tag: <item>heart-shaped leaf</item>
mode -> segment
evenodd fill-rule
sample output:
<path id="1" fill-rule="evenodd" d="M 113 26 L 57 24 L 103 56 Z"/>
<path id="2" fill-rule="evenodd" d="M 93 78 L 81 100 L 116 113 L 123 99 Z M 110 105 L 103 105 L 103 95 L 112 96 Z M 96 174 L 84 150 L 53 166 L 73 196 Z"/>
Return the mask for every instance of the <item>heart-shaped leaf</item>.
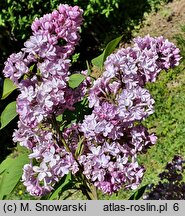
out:
<path id="1" fill-rule="evenodd" d="M 9 157 L 3 161 L 0 165 L 0 199 L 3 199 L 5 196 L 10 194 L 14 189 L 18 182 L 19 182 L 23 172 L 23 166 L 29 162 L 28 155 L 26 154 L 20 154 L 17 158 Z"/>
<path id="2" fill-rule="evenodd" d="M 16 111 L 16 101 L 14 101 L 10 103 L 6 106 L 1 115 L 1 126 L 0 130 L 1 129 L 3 128 L 7 125 L 18 115 Z"/>
<path id="3" fill-rule="evenodd" d="M 109 55 L 113 52 L 121 40 L 122 38 L 122 36 L 119 37 L 109 42 L 106 47 L 102 54 L 92 60 L 92 62 L 93 66 L 94 66 L 100 69 L 101 71 L 103 68 L 104 62 Z"/>
<path id="4" fill-rule="evenodd" d="M 6 78 L 4 81 L 3 85 L 3 89 L 2 98 L 0 99 L 4 99 L 9 95 L 17 88 L 16 85 L 14 85 L 12 81 L 10 79 Z"/>
<path id="5" fill-rule="evenodd" d="M 81 74 L 72 74 L 69 78 L 68 85 L 69 83 L 69 87 L 73 88 L 72 89 L 76 88 L 85 80 L 85 76 Z"/>

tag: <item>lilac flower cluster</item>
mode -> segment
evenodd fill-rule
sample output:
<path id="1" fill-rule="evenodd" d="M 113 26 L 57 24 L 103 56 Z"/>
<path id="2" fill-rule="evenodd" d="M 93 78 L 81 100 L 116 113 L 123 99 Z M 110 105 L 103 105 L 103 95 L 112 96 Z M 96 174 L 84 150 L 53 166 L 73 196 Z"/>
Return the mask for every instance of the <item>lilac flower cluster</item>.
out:
<path id="1" fill-rule="evenodd" d="M 154 101 L 148 90 L 144 88 L 146 83 L 155 81 L 157 76 L 162 69 L 166 70 L 178 64 L 180 59 L 179 51 L 174 45 L 163 38 L 139 37 L 135 39 L 133 48 L 123 48 L 112 54 L 105 60 L 103 76 L 95 80 L 88 92 L 88 85 L 92 82 L 85 71 L 80 72 L 87 77 L 78 88 L 72 89 L 68 86 L 70 63 L 69 58 L 79 40 L 79 31 L 82 20 L 82 12 L 77 6 L 59 5 L 58 9 L 34 21 L 32 25 L 33 34 L 25 44 L 21 52 L 12 54 L 5 63 L 4 74 L 8 77 L 18 86 L 20 93 L 17 99 L 17 111 L 19 115 L 18 129 L 14 131 L 13 140 L 28 148 L 31 152 L 29 156 L 31 162 L 25 165 L 22 180 L 28 191 L 31 195 L 40 196 L 50 192 L 55 184 L 65 175 L 70 172 L 74 175 L 84 175 L 87 181 L 104 192 L 110 194 L 117 191 L 122 187 L 135 189 L 141 181 L 145 169 L 138 164 L 137 157 L 138 153 L 145 153 L 150 146 L 155 144 L 157 138 L 154 134 L 150 134 L 141 122 L 154 112 Z M 64 128 L 60 131 L 60 125 L 57 121 L 56 117 L 64 113 L 66 109 L 75 111 L 74 104 L 82 99 L 88 93 L 89 106 L 92 110 L 92 114 L 85 116 L 83 121 Z"/>
<path id="2" fill-rule="evenodd" d="M 74 90 L 68 87 L 70 61 L 70 57 L 79 40 L 79 32 L 82 21 L 82 11 L 77 6 L 73 7 L 66 5 L 59 5 L 58 9 L 49 14 L 45 15 L 39 19 L 36 18 L 32 25 L 33 34 L 28 41 L 25 42 L 24 47 L 21 52 L 11 55 L 5 63 L 4 73 L 5 77 L 8 77 L 19 87 L 20 93 L 17 99 L 17 112 L 19 115 L 18 129 L 14 132 L 13 138 L 14 142 L 19 142 L 21 146 L 25 146 L 32 151 L 29 156 L 31 163 L 24 166 L 23 181 L 28 191 L 32 195 L 39 196 L 51 191 L 52 187 L 63 176 L 71 171 L 74 175 L 78 170 L 78 166 L 71 152 L 67 152 L 61 142 L 56 126 L 55 117 L 62 113 L 67 109 L 72 110 L 74 109 L 73 105 L 83 97 L 86 91 L 86 82 L 82 83 L 79 87 Z M 83 70 L 82 74 L 87 73 Z"/>
<path id="3" fill-rule="evenodd" d="M 80 162 L 84 167 L 84 173 L 89 180 L 97 187 L 104 192 L 109 193 L 116 192 L 122 187 L 135 189 L 139 185 L 145 169 L 137 163 L 137 154 L 146 152 L 148 148 L 156 143 L 156 138 L 155 134 L 149 134 L 147 129 L 140 123 L 154 112 L 154 101 L 149 92 L 144 86 L 147 82 L 151 82 L 155 81 L 157 76 L 162 69 L 168 70 L 178 64 L 180 59 L 179 50 L 175 45 L 166 40 L 162 37 L 154 38 L 147 36 L 143 38 L 139 37 L 135 39 L 133 48 L 122 48 L 108 57 L 105 62 L 103 75 L 95 81 L 89 92 L 89 106 L 94 109 L 91 115 L 86 116 L 80 127 L 81 130 L 88 141 L 89 152 L 81 156 Z"/>

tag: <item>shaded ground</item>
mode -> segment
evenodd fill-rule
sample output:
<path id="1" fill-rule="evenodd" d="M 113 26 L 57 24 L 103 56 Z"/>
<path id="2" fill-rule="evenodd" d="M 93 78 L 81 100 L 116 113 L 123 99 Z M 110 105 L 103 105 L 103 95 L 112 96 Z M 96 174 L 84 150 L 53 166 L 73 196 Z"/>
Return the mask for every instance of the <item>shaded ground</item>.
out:
<path id="1" fill-rule="evenodd" d="M 143 26 L 135 35 L 143 36 L 149 34 L 151 35 L 149 36 L 159 36 L 161 35 L 167 38 L 171 41 L 176 42 L 174 38 L 174 36 L 180 32 L 181 32 L 181 26 L 185 24 L 185 0 L 174 0 L 170 3 L 169 3 L 161 8 L 157 13 L 153 13 L 148 15 L 146 15 L 146 19 L 143 23 Z"/>

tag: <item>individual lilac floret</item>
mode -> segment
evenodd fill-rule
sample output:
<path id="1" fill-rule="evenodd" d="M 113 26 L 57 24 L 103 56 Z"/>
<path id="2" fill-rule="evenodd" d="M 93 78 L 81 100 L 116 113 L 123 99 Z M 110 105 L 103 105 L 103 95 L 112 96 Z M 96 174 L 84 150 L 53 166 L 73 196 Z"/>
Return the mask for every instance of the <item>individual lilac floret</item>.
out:
<path id="1" fill-rule="evenodd" d="M 5 76 L 6 77 L 10 78 L 15 84 L 17 84 L 19 83 L 19 79 L 25 74 L 29 72 L 29 69 L 26 60 L 24 58 L 24 54 L 23 52 L 19 52 L 19 53 L 16 54 L 16 53 L 11 54 L 5 63 L 5 66 L 3 72 Z"/>

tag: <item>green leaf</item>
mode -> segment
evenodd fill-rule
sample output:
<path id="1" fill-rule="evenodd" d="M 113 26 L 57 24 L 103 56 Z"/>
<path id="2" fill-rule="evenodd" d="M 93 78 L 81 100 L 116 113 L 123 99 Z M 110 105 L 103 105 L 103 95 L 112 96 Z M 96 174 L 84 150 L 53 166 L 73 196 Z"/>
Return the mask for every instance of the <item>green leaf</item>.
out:
<path id="1" fill-rule="evenodd" d="M 109 42 L 105 49 L 104 54 L 104 60 L 103 58 L 104 62 L 108 56 L 115 50 L 121 40 L 123 36 L 121 36 Z"/>
<path id="2" fill-rule="evenodd" d="M 97 57 L 93 59 L 92 59 L 91 63 L 92 61 L 93 66 L 95 66 L 102 70 L 103 69 L 103 65 L 104 61 L 103 62 L 104 56 L 104 51 L 102 54 Z"/>
<path id="3" fill-rule="evenodd" d="M 2 98 L 0 99 L 4 99 L 10 94 L 17 88 L 16 85 L 14 85 L 12 81 L 10 79 L 6 78 L 4 81 L 3 87 L 3 91 Z"/>
<path id="4" fill-rule="evenodd" d="M 5 26 L 5 20 L 2 18 L 2 14 L 0 14 L 0 26 Z"/>
<path id="5" fill-rule="evenodd" d="M 49 199 L 50 200 L 54 200 L 59 199 L 61 193 L 62 193 L 66 190 L 72 189 L 73 186 L 72 181 L 72 177 L 70 172 L 68 175 L 64 176 L 60 182 L 59 181 L 59 185 L 50 196 Z"/>
<path id="6" fill-rule="evenodd" d="M 122 36 L 119 37 L 109 42 L 106 47 L 102 54 L 92 60 L 93 67 L 94 66 L 95 66 L 101 69 L 102 71 L 104 63 L 104 62 L 109 55 L 113 52 L 121 40 L 122 38 Z"/>
<path id="7" fill-rule="evenodd" d="M 12 161 L 13 158 L 9 157 L 7 157 L 0 165 L 0 175 L 11 165 Z"/>
<path id="8" fill-rule="evenodd" d="M 85 76 L 81 74 L 72 74 L 69 78 L 69 82 L 68 80 L 69 87 L 71 87 L 73 89 L 77 87 L 85 80 Z"/>
<path id="9" fill-rule="evenodd" d="M 10 123 L 14 118 L 18 115 L 16 111 L 16 101 L 14 101 L 10 103 L 6 106 L 1 115 L 1 126 L 0 130 Z"/>
<path id="10" fill-rule="evenodd" d="M 92 113 L 92 109 L 88 107 L 88 101 L 87 97 L 84 97 L 83 100 L 78 102 L 74 104 L 75 112 L 74 110 L 70 110 L 66 109 L 63 114 L 63 121 L 67 122 L 66 123 L 66 126 L 69 125 L 67 126 L 71 125 L 72 121 L 73 123 L 78 122 L 84 121 L 83 120 L 85 116 L 86 115 L 90 115 Z"/>
<path id="11" fill-rule="evenodd" d="M 22 175 L 23 169 L 22 171 L 24 164 L 25 164 L 29 162 L 28 155 L 26 154 L 20 154 L 17 158 L 9 157 L 3 161 L 0 165 L 0 199 L 2 199 L 6 196 L 10 194 L 14 189 L 18 182 L 19 182 Z"/>
<path id="12" fill-rule="evenodd" d="M 136 200 L 140 199 L 143 195 L 148 185 L 149 184 L 145 185 L 136 191 L 129 199 L 130 200 Z"/>

